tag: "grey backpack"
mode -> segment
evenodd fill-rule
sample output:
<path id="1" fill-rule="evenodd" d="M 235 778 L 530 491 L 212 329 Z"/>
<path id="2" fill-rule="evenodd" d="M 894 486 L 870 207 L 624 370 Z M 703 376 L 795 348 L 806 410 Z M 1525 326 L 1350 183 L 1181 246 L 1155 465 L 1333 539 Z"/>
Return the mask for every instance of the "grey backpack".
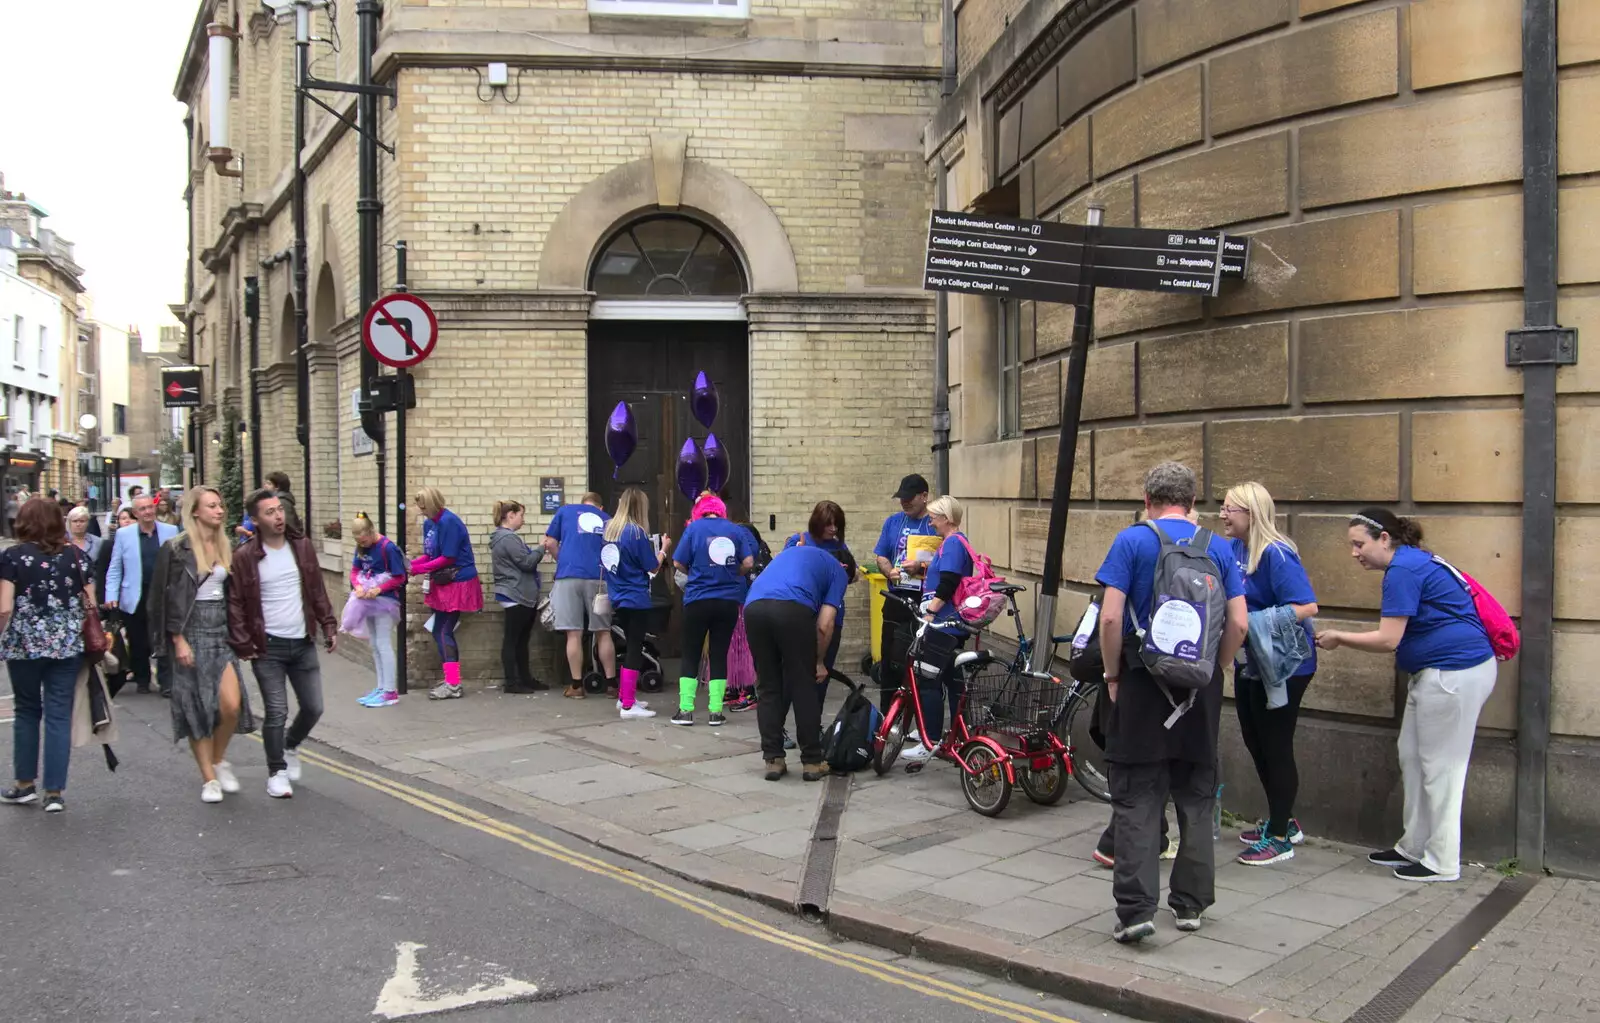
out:
<path id="1" fill-rule="evenodd" d="M 1193 705 L 1195 694 L 1210 684 L 1215 675 L 1226 612 L 1227 599 L 1218 567 L 1208 550 L 1213 533 L 1198 527 L 1188 544 L 1178 544 L 1155 521 L 1143 522 L 1159 536 L 1161 548 L 1154 570 L 1149 630 L 1139 629 L 1134 619 L 1141 660 L 1175 709 L 1164 725 L 1169 728 Z M 1174 689 L 1189 693 L 1181 704 L 1173 695 Z"/>

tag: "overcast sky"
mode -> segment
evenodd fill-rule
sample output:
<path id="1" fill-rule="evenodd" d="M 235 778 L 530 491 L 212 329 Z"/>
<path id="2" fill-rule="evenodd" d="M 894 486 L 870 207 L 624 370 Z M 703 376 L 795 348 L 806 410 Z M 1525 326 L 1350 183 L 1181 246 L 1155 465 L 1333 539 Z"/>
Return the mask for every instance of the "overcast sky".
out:
<path id="1" fill-rule="evenodd" d="M 51 213 L 45 224 L 76 245 L 75 260 L 86 270 L 84 281 L 93 296 L 95 318 L 112 324 L 138 324 L 149 345 L 156 341 L 159 327 L 176 324 L 166 305 L 183 300 L 185 245 L 185 154 L 184 109 L 171 94 L 199 0 L 0 0 L 0 39 L 5 41 L 0 65 L 0 168 L 7 190 L 25 193 Z"/>

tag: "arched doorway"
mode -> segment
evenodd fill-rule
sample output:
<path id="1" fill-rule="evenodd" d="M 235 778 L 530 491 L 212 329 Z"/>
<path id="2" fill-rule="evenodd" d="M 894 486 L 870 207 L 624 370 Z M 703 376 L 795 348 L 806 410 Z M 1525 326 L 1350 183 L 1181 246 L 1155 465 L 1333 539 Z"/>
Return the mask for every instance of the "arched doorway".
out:
<path id="1" fill-rule="evenodd" d="M 749 479 L 748 342 L 741 299 L 748 289 L 746 266 L 730 241 L 715 226 L 691 215 L 650 213 L 617 227 L 600 245 L 589 269 L 588 287 L 596 296 L 588 332 L 590 485 L 612 509 L 622 489 L 636 485 L 650 494 L 652 529 L 679 536 L 692 508 L 675 483 L 677 456 L 688 437 L 702 443 L 713 432 L 730 455 L 730 479 L 721 492 L 734 519 L 748 518 L 750 502 Z M 639 430 L 638 448 L 614 479 L 604 440 L 606 419 L 620 400 L 630 403 Z M 719 412 L 709 432 L 691 414 L 689 397 L 699 372 L 706 373 L 719 389 Z"/>

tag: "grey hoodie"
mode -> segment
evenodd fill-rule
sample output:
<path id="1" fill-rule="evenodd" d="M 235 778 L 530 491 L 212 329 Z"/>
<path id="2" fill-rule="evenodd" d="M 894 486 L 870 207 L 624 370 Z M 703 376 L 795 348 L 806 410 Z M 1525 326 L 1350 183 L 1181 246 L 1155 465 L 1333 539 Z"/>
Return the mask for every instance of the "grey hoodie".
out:
<path id="1" fill-rule="evenodd" d="M 540 595 L 540 585 L 537 569 L 544 555 L 542 548 L 530 548 L 516 531 L 500 526 L 493 532 L 490 543 L 494 581 L 493 592 L 497 598 L 504 598 L 526 607 L 537 607 Z"/>

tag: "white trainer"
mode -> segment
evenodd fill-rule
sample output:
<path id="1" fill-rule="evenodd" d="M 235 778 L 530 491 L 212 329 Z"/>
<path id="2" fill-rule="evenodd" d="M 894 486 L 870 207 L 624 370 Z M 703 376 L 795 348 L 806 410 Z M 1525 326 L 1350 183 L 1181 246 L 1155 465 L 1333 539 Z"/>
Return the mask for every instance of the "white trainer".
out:
<path id="1" fill-rule="evenodd" d="M 649 709 L 636 702 L 634 706 L 630 708 L 620 709 L 619 714 L 622 719 L 637 719 L 652 718 L 656 716 L 656 712 Z"/>
<path id="2" fill-rule="evenodd" d="M 223 791 L 218 781 L 213 780 L 204 783 L 202 787 L 201 796 L 202 801 L 206 803 L 222 803 L 224 796 Z"/>
<path id="3" fill-rule="evenodd" d="M 267 780 L 266 786 L 268 795 L 273 798 L 289 798 L 293 796 L 293 791 L 287 771 L 279 771 L 271 774 Z"/>
<path id="4" fill-rule="evenodd" d="M 228 794 L 235 794 L 241 792 L 241 786 L 229 762 L 223 761 L 214 764 L 214 772 L 221 791 Z"/>
<path id="5" fill-rule="evenodd" d="M 297 783 L 301 780 L 302 770 L 301 759 L 296 749 L 285 749 L 285 762 L 289 782 Z"/>
<path id="6" fill-rule="evenodd" d="M 646 701 L 641 699 L 636 699 L 634 705 L 637 708 L 648 708 L 650 704 Z M 620 711 L 624 709 L 622 703 L 619 698 L 616 702 L 616 708 Z"/>

